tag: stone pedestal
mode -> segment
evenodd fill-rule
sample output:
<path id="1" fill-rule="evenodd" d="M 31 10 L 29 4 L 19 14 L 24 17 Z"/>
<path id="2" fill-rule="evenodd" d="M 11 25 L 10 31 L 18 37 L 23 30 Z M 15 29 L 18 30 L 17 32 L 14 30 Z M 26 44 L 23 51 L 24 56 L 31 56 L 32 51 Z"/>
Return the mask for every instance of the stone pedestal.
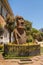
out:
<path id="1" fill-rule="evenodd" d="M 4 55 L 8 56 L 7 55 L 14 57 L 26 57 L 38 55 L 40 54 L 40 45 L 30 45 L 32 46 L 26 45 L 13 45 L 15 44 L 11 45 L 5 44 L 4 47 Z"/>

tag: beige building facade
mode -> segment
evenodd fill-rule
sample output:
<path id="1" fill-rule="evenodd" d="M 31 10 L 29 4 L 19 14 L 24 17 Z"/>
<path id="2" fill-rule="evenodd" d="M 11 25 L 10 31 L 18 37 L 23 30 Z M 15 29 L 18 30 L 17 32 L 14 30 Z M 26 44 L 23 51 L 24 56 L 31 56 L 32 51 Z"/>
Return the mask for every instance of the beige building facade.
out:
<path id="1" fill-rule="evenodd" d="M 9 4 L 8 0 L 0 0 L 0 24 L 5 25 L 6 24 L 5 21 L 7 14 L 13 15 L 14 16 L 11 8 Z M 9 41 L 9 34 L 8 30 L 4 29 L 4 31 L 3 35 L 0 36 L 0 43 L 8 43 Z M 11 40 L 13 40 L 12 37 Z"/>

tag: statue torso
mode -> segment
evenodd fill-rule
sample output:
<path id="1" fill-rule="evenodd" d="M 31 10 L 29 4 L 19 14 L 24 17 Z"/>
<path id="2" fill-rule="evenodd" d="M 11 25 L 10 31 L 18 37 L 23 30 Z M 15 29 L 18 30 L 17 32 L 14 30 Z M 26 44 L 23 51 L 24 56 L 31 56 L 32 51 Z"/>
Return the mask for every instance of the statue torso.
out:
<path id="1" fill-rule="evenodd" d="M 20 31 L 20 29 L 16 29 L 17 34 L 17 38 L 19 42 L 19 44 L 27 43 L 26 42 L 26 34 L 25 30 L 21 29 Z M 19 36 L 18 34 L 19 32 Z"/>

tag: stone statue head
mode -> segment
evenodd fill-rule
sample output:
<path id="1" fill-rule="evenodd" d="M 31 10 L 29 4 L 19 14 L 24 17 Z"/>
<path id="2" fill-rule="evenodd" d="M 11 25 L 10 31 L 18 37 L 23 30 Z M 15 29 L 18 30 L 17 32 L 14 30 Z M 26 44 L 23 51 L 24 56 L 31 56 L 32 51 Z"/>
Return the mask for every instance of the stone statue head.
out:
<path id="1" fill-rule="evenodd" d="M 24 28 L 24 21 L 23 17 L 19 16 L 16 16 L 16 21 L 18 29 L 19 28 Z"/>

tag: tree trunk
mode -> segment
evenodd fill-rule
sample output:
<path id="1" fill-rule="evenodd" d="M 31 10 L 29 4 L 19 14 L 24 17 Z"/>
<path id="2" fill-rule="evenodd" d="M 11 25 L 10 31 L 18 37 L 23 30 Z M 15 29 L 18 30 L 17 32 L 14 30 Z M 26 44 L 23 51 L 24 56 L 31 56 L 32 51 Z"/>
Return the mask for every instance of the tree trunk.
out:
<path id="1" fill-rule="evenodd" d="M 9 32 L 9 43 L 11 43 L 11 32 Z"/>

